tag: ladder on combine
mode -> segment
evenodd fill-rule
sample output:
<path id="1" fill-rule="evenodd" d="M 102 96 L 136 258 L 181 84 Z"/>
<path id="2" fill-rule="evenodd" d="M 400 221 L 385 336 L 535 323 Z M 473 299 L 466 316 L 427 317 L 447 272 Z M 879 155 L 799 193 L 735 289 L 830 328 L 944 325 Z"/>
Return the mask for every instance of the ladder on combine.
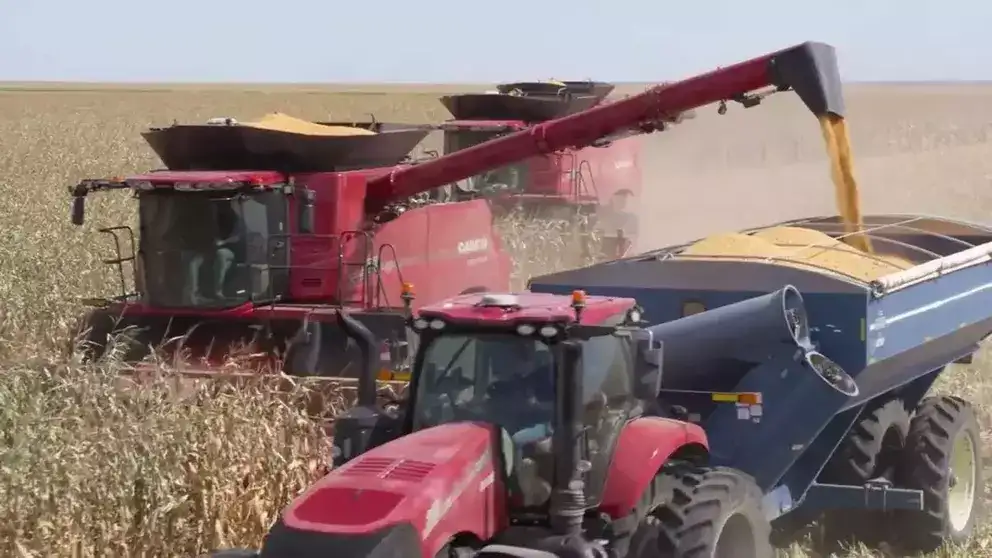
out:
<path id="1" fill-rule="evenodd" d="M 139 293 L 129 292 L 125 273 L 123 267 L 124 263 L 130 263 L 132 267 L 132 273 L 136 280 L 138 275 L 136 267 L 137 263 L 137 252 L 135 236 L 132 227 L 125 225 L 97 229 L 99 233 L 110 235 L 113 239 L 114 243 L 115 257 L 102 260 L 105 265 L 116 267 L 121 290 L 121 294 L 116 298 L 123 300 L 136 296 Z M 130 243 L 130 251 L 128 255 L 122 255 L 121 237 L 120 234 L 126 232 Z"/>
<path id="2" fill-rule="evenodd" d="M 579 159 L 576 153 L 567 153 L 562 155 L 563 164 L 562 173 L 568 177 L 569 188 L 567 193 L 569 201 L 576 205 L 587 205 L 597 203 L 599 199 L 598 190 L 589 160 Z"/>
<path id="3" fill-rule="evenodd" d="M 375 252 L 374 235 L 367 231 L 344 231 L 339 237 L 337 260 L 338 267 L 337 300 L 343 306 L 352 306 L 370 309 L 388 308 L 390 306 L 382 275 L 384 256 L 391 256 L 399 282 L 404 283 L 395 248 L 390 244 L 383 242 Z M 357 284 L 359 288 L 352 290 L 348 286 Z M 357 248 L 349 250 L 355 243 Z"/>

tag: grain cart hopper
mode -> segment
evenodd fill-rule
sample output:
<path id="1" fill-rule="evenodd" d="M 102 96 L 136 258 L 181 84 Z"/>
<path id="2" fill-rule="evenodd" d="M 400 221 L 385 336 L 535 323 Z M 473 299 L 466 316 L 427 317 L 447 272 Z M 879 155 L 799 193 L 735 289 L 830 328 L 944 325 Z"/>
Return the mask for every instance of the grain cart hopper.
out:
<path id="1" fill-rule="evenodd" d="M 547 558 L 571 556 L 730 556 L 769 557 L 769 520 L 761 493 L 747 473 L 725 468 L 708 468 L 709 444 L 702 425 L 658 415 L 659 349 L 652 332 L 638 327 L 640 310 L 632 297 L 587 297 L 577 291 L 568 295 L 473 293 L 421 308 L 409 322 L 420 335 L 408 400 L 392 413 L 377 408 L 369 398 L 337 419 L 335 442 L 338 467 L 285 508 L 259 551 L 224 551 L 216 556 L 261 556 L 265 558 L 336 556 L 341 558 L 484 556 Z M 391 174 L 391 191 L 402 195 L 426 177 L 467 177 L 468 162 L 483 156 L 495 167 L 529 156 L 535 144 L 546 150 L 586 145 L 629 129 L 647 131 L 682 111 L 730 98 L 753 103 L 745 94 L 770 86 L 795 90 L 815 114 L 841 113 L 839 78 L 833 48 L 819 43 L 807 43 L 548 122 Z M 790 362 L 789 386 L 828 400 L 839 390 L 827 381 L 852 382 L 825 357 L 792 340 L 792 353 L 805 357 Z M 798 318 L 803 318 L 801 300 L 785 289 L 775 296 L 792 301 Z M 775 314 L 769 311 L 769 330 L 774 334 Z M 781 312 L 779 329 L 787 329 L 785 312 Z M 738 398 L 728 403 L 736 417 Z M 722 401 L 728 393 L 706 395 Z"/>
<path id="2" fill-rule="evenodd" d="M 640 137 L 628 137 L 615 142 L 601 142 L 593 146 L 565 149 L 552 153 L 538 155 L 459 181 L 440 192 L 452 199 L 471 199 L 481 196 L 490 198 L 498 215 L 521 209 L 525 218 L 545 218 L 570 220 L 585 233 L 580 237 L 591 244 L 591 231 L 597 231 L 601 250 L 610 258 L 624 255 L 637 237 L 637 215 L 631 210 L 641 195 Z M 440 100 L 454 118 L 441 124 L 444 135 L 444 153 L 451 153 L 527 127 L 537 123 L 576 113 L 601 104 L 614 88 L 613 84 L 591 81 L 550 81 L 499 84 L 494 92 L 446 95 Z M 692 113 L 687 111 L 672 119 L 671 124 L 680 121 Z"/>
<path id="3" fill-rule="evenodd" d="M 817 519 L 825 542 L 858 540 L 873 545 L 886 541 L 907 551 L 932 550 L 945 541 L 963 542 L 979 521 L 982 493 L 980 442 L 973 405 L 954 395 L 926 396 L 948 364 L 968 360 L 992 329 L 992 228 L 937 218 L 908 215 L 866 215 L 865 228 L 877 255 L 860 254 L 834 240 L 844 231 L 837 216 L 797 220 L 732 235 L 721 235 L 612 262 L 531 279 L 532 291 L 566 294 L 579 287 L 594 295 L 637 298 L 654 339 L 664 342 L 663 379 L 659 402 L 670 415 L 703 427 L 709 440 L 709 464 L 747 472 L 764 495 L 764 510 L 784 541 Z M 735 405 L 721 406 L 711 392 L 728 392 Z M 760 246 L 768 239 L 788 249 L 775 254 Z M 826 354 L 837 366 L 819 364 Z"/>

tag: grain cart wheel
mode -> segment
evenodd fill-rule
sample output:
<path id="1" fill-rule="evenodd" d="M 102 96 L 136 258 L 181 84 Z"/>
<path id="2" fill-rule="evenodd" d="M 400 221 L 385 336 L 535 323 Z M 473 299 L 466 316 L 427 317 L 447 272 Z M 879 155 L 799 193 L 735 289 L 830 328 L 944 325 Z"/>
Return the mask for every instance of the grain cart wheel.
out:
<path id="1" fill-rule="evenodd" d="M 889 481 L 895 481 L 895 468 L 905 447 L 910 427 L 910 414 L 901 400 L 895 399 L 867 409 L 855 424 L 829 461 L 820 476 L 820 481 L 826 483 L 861 486 L 874 479 L 883 478 Z M 830 510 L 823 517 L 823 541 L 828 544 L 861 542 L 869 546 L 877 546 L 887 539 L 886 519 L 891 519 L 891 514 L 874 510 Z"/>
<path id="2" fill-rule="evenodd" d="M 950 396 L 926 398 L 919 407 L 912 421 L 908 441 L 897 470 L 898 486 L 922 490 L 924 497 L 924 511 L 899 511 L 899 541 L 909 552 L 928 552 L 936 550 L 944 543 L 964 543 L 971 535 L 982 513 L 981 496 L 982 489 L 980 443 L 980 432 L 973 406 L 961 398 Z"/>
<path id="3" fill-rule="evenodd" d="M 751 477 L 734 469 L 718 467 L 676 469 L 661 476 L 672 475 L 672 497 L 652 513 L 660 522 L 659 552 L 654 555 L 677 558 L 768 558 L 774 555 L 770 541 L 771 527 L 762 510 L 762 493 Z"/>

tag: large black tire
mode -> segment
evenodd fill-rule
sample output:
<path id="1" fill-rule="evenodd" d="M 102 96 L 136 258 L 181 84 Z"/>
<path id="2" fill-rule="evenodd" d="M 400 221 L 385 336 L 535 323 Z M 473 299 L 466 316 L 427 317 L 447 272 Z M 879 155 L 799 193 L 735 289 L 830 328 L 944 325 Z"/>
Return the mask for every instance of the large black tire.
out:
<path id="1" fill-rule="evenodd" d="M 671 483 L 671 495 L 664 503 L 653 510 L 652 514 L 659 522 L 659 539 L 654 556 L 677 558 L 771 558 L 774 554 L 770 541 L 771 528 L 762 508 L 762 493 L 752 478 L 734 469 L 719 467 L 684 467 L 664 472 L 660 477 Z"/>
<path id="2" fill-rule="evenodd" d="M 911 415 L 901 400 L 893 399 L 868 409 L 859 419 L 821 473 L 819 480 L 825 483 L 861 486 L 874 479 L 882 478 L 895 483 L 895 470 L 905 447 L 910 428 Z M 875 548 L 889 538 L 888 527 L 892 518 L 893 513 L 876 510 L 832 510 L 824 514 L 822 540 L 828 545 L 861 543 Z"/>
<path id="3" fill-rule="evenodd" d="M 613 535 L 625 535 L 614 541 L 613 548 L 616 556 L 627 558 L 657 558 L 660 540 L 663 536 L 659 519 L 652 514 L 654 510 L 670 498 L 672 483 L 670 478 L 664 475 L 657 475 L 642 495 L 634 511 L 635 523 L 632 532 L 622 533 L 613 533 Z"/>
<path id="4" fill-rule="evenodd" d="M 972 404 L 951 395 L 926 398 L 919 407 L 912 421 L 908 440 L 897 471 L 899 487 L 923 490 L 925 508 L 921 511 L 902 511 L 898 513 L 899 543 L 905 552 L 932 552 L 946 543 L 963 544 L 970 538 L 983 513 L 982 504 L 981 446 L 980 431 Z M 969 453 L 970 469 L 955 461 L 961 457 L 955 455 L 955 449 Z M 953 492 L 961 482 L 966 493 L 970 486 L 970 503 L 967 496 L 956 502 L 959 493 Z M 967 515 L 958 517 L 954 508 L 964 510 Z"/>

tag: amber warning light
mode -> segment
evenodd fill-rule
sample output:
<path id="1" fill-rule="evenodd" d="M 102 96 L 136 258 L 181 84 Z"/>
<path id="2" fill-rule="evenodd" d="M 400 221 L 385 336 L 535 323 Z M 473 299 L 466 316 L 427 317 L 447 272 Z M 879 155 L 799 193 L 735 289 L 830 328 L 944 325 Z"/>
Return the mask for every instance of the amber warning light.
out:
<path id="1" fill-rule="evenodd" d="M 400 297 L 404 304 L 405 309 L 408 313 L 411 311 L 412 303 L 415 297 L 414 286 L 412 283 L 404 282 L 401 287 Z"/>
<path id="2" fill-rule="evenodd" d="M 586 293 L 582 290 L 574 290 L 571 297 L 571 305 L 575 313 L 575 321 L 580 323 L 582 312 L 586 305 Z"/>

